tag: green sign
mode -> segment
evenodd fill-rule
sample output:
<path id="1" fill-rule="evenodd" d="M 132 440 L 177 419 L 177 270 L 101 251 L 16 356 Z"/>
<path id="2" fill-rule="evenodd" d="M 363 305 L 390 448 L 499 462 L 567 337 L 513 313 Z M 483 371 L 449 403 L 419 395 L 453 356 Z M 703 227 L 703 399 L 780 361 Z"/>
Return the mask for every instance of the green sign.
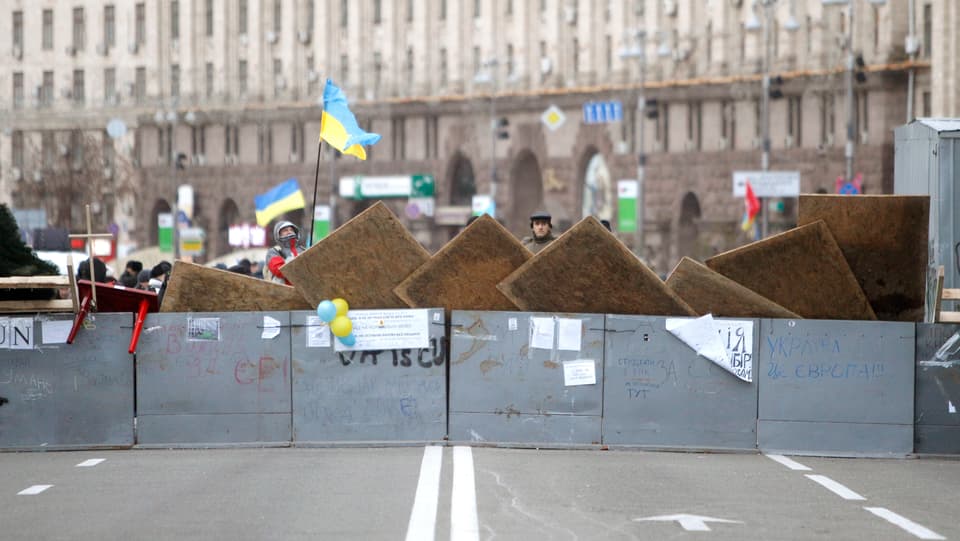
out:
<path id="1" fill-rule="evenodd" d="M 412 175 L 412 184 L 411 197 L 433 197 L 435 194 L 435 186 L 434 177 L 431 175 Z"/>
<path id="2" fill-rule="evenodd" d="M 158 247 L 161 252 L 172 253 L 173 251 L 174 222 L 172 213 L 160 213 L 158 216 Z"/>
<path id="3" fill-rule="evenodd" d="M 330 234 L 330 216 L 331 214 L 329 205 L 317 205 L 314 210 L 313 235 L 312 240 L 312 244 L 315 244 Z"/>
<path id="4" fill-rule="evenodd" d="M 418 175 L 368 176 L 360 175 L 340 178 L 339 193 L 342 198 L 349 199 L 372 199 L 422 197 L 433 197 L 435 192 L 435 184 L 433 175 L 418 174 Z"/>
<path id="5" fill-rule="evenodd" d="M 637 210 L 638 212 L 637 198 L 639 190 L 638 181 L 634 180 L 620 180 L 618 183 L 618 222 L 617 231 L 627 233 L 635 233 L 637 230 Z"/>

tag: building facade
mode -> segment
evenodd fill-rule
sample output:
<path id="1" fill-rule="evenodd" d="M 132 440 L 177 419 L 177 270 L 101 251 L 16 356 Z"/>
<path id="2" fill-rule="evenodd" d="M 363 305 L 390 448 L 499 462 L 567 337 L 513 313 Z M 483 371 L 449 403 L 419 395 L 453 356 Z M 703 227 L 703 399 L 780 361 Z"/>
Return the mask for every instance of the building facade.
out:
<path id="1" fill-rule="evenodd" d="M 405 200 L 390 200 L 392 208 L 427 247 L 435 250 L 460 229 L 439 217 L 469 206 L 474 194 L 494 194 L 497 216 L 516 235 L 526 234 L 531 211 L 550 210 L 560 231 L 589 215 L 615 219 L 617 180 L 642 176 L 640 228 L 617 234 L 658 271 L 666 274 L 683 254 L 700 259 L 751 240 L 738 227 L 744 203 L 732 193 L 732 172 L 761 169 L 764 153 L 770 170 L 800 171 L 802 192 L 833 192 L 848 168 L 861 176 L 866 193 L 890 193 L 893 187 L 893 128 L 914 117 L 958 115 L 956 36 L 948 29 L 960 21 L 960 6 L 951 0 L 852 0 L 852 6 L 825 4 L 820 0 L 171 0 L 1 0 L 0 27 L 11 29 L 6 59 L 0 66 L 0 200 L 21 209 L 43 206 L 65 226 L 81 229 L 80 204 L 93 202 L 100 227 L 114 226 L 124 247 L 156 245 L 158 214 L 172 209 L 180 185 L 193 187 L 193 222 L 206 230 L 209 255 L 225 253 L 229 225 L 254 221 L 253 197 L 288 178 L 297 178 L 309 202 L 333 203 L 335 227 L 371 203 L 340 198 L 335 187 L 342 176 L 432 174 L 436 180 L 437 218 L 406 213 Z M 319 103 L 327 77 L 344 89 L 362 126 L 384 136 L 364 161 L 318 153 Z M 770 234 L 793 226 L 796 218 L 795 199 L 765 200 Z M 585 103 L 619 102 L 622 121 L 587 122 Z M 543 113 L 553 106 L 563 113 L 548 126 Z M 307 225 L 310 208 L 292 217 Z"/>

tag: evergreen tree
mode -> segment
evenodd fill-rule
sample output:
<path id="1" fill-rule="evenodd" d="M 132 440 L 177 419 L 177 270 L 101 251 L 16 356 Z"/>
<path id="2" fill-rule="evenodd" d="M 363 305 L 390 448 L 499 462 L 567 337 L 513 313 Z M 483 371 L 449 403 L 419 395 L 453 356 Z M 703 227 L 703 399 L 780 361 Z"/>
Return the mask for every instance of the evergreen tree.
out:
<path id="1" fill-rule="evenodd" d="M 19 233 L 19 229 L 12 213 L 5 204 L 0 204 L 0 277 L 18 276 L 59 275 L 59 271 L 56 265 L 50 262 L 39 259 L 22 240 Z"/>

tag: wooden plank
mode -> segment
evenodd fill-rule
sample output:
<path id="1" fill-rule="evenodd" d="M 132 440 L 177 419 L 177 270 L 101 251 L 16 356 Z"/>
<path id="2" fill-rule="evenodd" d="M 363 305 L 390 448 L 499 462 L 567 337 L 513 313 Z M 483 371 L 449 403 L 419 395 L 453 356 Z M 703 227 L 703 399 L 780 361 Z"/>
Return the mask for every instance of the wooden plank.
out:
<path id="1" fill-rule="evenodd" d="M 47 288 L 52 288 L 67 287 L 71 284 L 69 276 L 14 276 L 0 278 L 0 289 Z"/>
<path id="2" fill-rule="evenodd" d="M 821 220 L 825 222 L 878 318 L 893 321 L 922 321 L 924 314 L 928 253 L 929 196 L 881 195 L 859 195 L 855 196 L 804 194 L 799 197 L 798 225 L 803 226 Z"/>
<path id="3" fill-rule="evenodd" d="M 820 220 L 712 257 L 705 262 L 708 267 L 805 318 L 821 319 L 875 320 L 876 316 L 825 222 Z"/>
<path id="4" fill-rule="evenodd" d="M 411 307 L 444 307 L 448 313 L 453 309 L 494 311 L 516 310 L 516 306 L 495 286 L 533 256 L 507 229 L 486 213 L 471 224 L 399 284 L 393 291 Z"/>
<path id="5" fill-rule="evenodd" d="M 960 323 L 960 312 L 940 312 L 939 322 L 948 323 Z"/>
<path id="6" fill-rule="evenodd" d="M 942 299 L 943 287 L 945 276 L 944 266 L 940 265 L 937 269 L 936 288 L 936 294 L 934 302 L 934 308 L 933 312 L 934 316 L 934 322 L 939 322 L 941 317 Z"/>
<path id="7" fill-rule="evenodd" d="M 663 315 L 690 316 L 696 313 L 651 270 L 595 218 L 587 217 L 559 237 L 504 279 L 497 287 L 520 309 L 526 311 Z"/>
<path id="8" fill-rule="evenodd" d="M 215 312 L 301 310 L 310 309 L 311 305 L 292 287 L 227 271 L 177 260 L 174 265 L 160 308 L 160 312 Z"/>
<path id="9" fill-rule="evenodd" d="M 683 257 L 667 278 L 666 284 L 700 315 L 711 314 L 718 317 L 740 317 L 799 318 L 800 316 L 755 292 L 716 272 L 704 265 L 688 257 Z"/>
<path id="10" fill-rule="evenodd" d="M 379 201 L 347 222 L 316 244 L 282 267 L 281 271 L 312 307 L 327 299 L 344 298 L 352 308 L 409 308 L 408 304 L 394 292 L 394 288 L 429 259 L 430 255 L 410 233 L 385 204 Z"/>
<path id="11" fill-rule="evenodd" d="M 943 288 L 941 296 L 942 300 L 946 300 L 953 301 L 960 300 L 960 289 L 952 288 L 944 289 Z"/>
<path id="12" fill-rule="evenodd" d="M 16 313 L 39 312 L 73 312 L 73 302 L 69 299 L 56 299 L 54 300 L 11 301 L 0 301 L 0 313 Z"/>

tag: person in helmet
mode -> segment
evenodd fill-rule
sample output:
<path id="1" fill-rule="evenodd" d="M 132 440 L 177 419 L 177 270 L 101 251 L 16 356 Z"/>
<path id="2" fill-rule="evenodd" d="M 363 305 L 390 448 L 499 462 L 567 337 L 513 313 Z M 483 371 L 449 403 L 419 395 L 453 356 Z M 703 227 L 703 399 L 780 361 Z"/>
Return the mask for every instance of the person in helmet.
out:
<path id="1" fill-rule="evenodd" d="M 530 216 L 530 226 L 532 231 L 532 235 L 522 239 L 522 244 L 532 252 L 536 254 L 556 238 L 552 233 L 552 217 L 547 211 L 537 211 Z"/>
<path id="2" fill-rule="evenodd" d="M 265 277 L 276 283 L 290 285 L 279 268 L 297 256 L 306 248 L 300 243 L 300 231 L 296 225 L 288 221 L 280 221 L 274 227 L 274 237 L 276 244 L 268 250 L 265 258 L 267 266 Z"/>

